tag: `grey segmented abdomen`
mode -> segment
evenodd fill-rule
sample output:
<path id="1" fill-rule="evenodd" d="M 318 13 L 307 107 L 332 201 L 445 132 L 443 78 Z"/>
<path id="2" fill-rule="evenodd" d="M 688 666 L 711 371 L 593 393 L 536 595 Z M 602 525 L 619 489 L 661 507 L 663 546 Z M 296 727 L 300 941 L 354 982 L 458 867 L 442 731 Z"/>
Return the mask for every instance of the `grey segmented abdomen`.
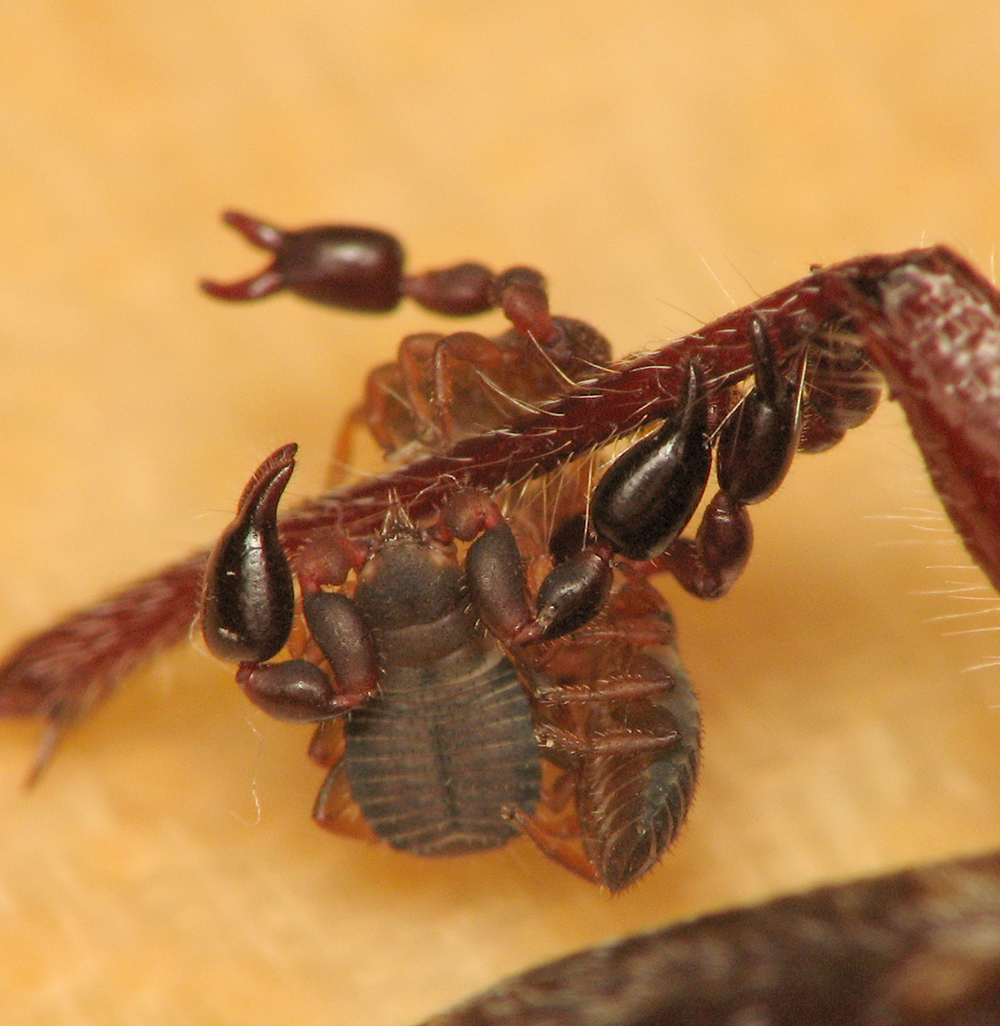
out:
<path id="1" fill-rule="evenodd" d="M 425 856 L 463 854 L 501 846 L 519 832 L 502 815 L 504 808 L 517 807 L 532 813 L 537 805 L 541 784 L 541 769 L 528 698 L 513 666 L 496 646 L 488 646 L 485 661 L 480 651 L 474 660 L 465 649 L 427 669 L 395 666 L 383 677 L 381 694 L 367 706 L 353 714 L 347 727 L 347 772 L 353 795 L 371 828 L 392 847 Z"/>

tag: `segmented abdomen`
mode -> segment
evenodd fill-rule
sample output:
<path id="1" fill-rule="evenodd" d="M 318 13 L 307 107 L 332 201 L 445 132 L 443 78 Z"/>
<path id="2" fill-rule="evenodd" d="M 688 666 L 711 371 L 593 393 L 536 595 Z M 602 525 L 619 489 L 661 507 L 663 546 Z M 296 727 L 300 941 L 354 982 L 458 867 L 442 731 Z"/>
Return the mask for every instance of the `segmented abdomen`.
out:
<path id="1" fill-rule="evenodd" d="M 541 769 L 528 698 L 513 666 L 494 644 L 472 656 L 464 649 L 426 669 L 392 666 L 382 678 L 380 696 L 353 714 L 347 726 L 346 770 L 353 795 L 374 832 L 395 848 L 426 856 L 462 854 L 501 846 L 519 832 L 502 815 L 507 806 L 534 812 L 541 788 Z"/>

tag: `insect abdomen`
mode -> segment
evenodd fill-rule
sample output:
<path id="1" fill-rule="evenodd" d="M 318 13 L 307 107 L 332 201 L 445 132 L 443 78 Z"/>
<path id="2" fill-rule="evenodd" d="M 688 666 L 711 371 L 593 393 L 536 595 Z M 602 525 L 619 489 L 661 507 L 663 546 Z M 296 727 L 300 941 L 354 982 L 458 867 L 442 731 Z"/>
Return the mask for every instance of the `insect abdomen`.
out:
<path id="1" fill-rule="evenodd" d="M 395 848 L 424 856 L 463 854 L 501 846 L 519 832 L 503 815 L 504 808 L 517 807 L 533 813 L 542 787 L 539 755 L 527 696 L 511 662 L 491 645 L 484 662 L 481 650 L 473 660 L 465 649 L 429 668 L 395 667 L 383 677 L 381 694 L 374 702 L 353 714 L 347 728 L 347 774 L 354 797 L 375 833 Z"/>

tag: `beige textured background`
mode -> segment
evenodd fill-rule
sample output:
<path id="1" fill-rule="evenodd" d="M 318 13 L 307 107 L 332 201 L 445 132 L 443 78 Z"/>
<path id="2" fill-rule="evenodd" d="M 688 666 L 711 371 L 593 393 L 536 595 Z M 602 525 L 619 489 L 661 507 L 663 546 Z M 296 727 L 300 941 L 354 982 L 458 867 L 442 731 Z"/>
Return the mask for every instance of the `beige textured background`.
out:
<path id="1" fill-rule="evenodd" d="M 471 256 L 495 265 L 528 260 L 549 273 L 556 309 L 593 320 L 625 351 L 671 336 L 800 276 L 810 264 L 944 240 L 988 269 L 1000 229 L 1000 13 L 994 0 L 947 5 L 928 0 L 889 2 L 623 3 L 288 0 L 280 4 L 56 0 L 0 10 L 0 462 L 0 639 L 4 643 L 215 536 L 258 458 L 289 439 L 302 445 L 296 495 L 319 488 L 334 428 L 374 361 L 390 358 L 401 334 L 431 321 L 415 311 L 368 322 L 281 299 L 253 308 L 224 308 L 192 287 L 198 275 L 241 276 L 261 260 L 215 220 L 231 204 L 290 225 L 337 219 L 386 225 L 407 240 L 414 268 Z M 962 672 L 1000 652 L 996 634 L 945 635 L 955 629 L 1000 625 L 998 615 L 931 622 L 969 605 L 928 593 L 978 581 L 951 540 L 896 411 L 887 409 L 834 453 L 799 461 L 787 486 L 757 513 L 757 556 L 734 594 L 714 606 L 676 599 L 683 653 L 705 701 L 706 743 L 704 782 L 686 834 L 652 878 L 612 902 L 519 843 L 491 856 L 428 864 L 323 835 L 307 817 L 321 775 L 304 759 L 305 733 L 266 722 L 242 702 L 226 672 L 189 650 L 160 661 L 74 734 L 35 793 L 18 789 L 38 734 L 34 724 L 0 724 L 0 1021 L 19 1024 L 405 1025 L 530 962 L 626 931 L 809 883 L 1000 844 L 1000 670 Z"/>

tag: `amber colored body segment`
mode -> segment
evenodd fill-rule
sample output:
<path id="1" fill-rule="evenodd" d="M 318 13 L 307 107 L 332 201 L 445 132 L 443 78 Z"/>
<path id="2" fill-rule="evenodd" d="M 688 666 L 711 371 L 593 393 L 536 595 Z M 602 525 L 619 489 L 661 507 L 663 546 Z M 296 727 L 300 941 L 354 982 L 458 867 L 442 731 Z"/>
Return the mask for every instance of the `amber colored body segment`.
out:
<path id="1" fill-rule="evenodd" d="M 694 358 L 705 373 L 709 390 L 722 403 L 732 385 L 746 377 L 752 365 L 750 317 L 759 317 L 779 358 L 792 357 L 810 340 L 838 330 L 856 336 L 888 375 L 894 394 L 904 402 L 942 498 L 970 550 L 995 578 L 1000 550 L 995 525 L 1000 522 L 1000 486 L 994 476 L 976 470 L 997 450 L 990 437 L 989 390 L 979 373 L 968 381 L 982 392 L 982 428 L 968 410 L 932 393 L 928 372 L 910 379 L 909 338 L 937 339 L 945 327 L 960 345 L 988 339 L 995 327 L 1000 301 L 991 285 L 953 252 L 940 247 L 895 255 L 860 258 L 818 270 L 772 294 L 658 350 L 628 358 L 533 413 L 514 419 L 508 427 L 461 440 L 442 452 L 304 504 L 282 517 L 282 544 L 293 555 L 318 528 L 333 525 L 351 535 L 371 535 L 393 500 L 415 518 L 431 515 L 457 487 L 470 486 L 492 492 L 508 484 L 549 473 L 569 461 L 662 418 L 675 405 L 688 362 Z M 80 718 L 141 663 L 186 636 L 197 611 L 206 554 L 196 554 L 25 641 L 0 669 L 0 715 L 46 715 L 57 731 Z M 960 417 L 969 416 L 967 433 L 950 431 Z"/>

